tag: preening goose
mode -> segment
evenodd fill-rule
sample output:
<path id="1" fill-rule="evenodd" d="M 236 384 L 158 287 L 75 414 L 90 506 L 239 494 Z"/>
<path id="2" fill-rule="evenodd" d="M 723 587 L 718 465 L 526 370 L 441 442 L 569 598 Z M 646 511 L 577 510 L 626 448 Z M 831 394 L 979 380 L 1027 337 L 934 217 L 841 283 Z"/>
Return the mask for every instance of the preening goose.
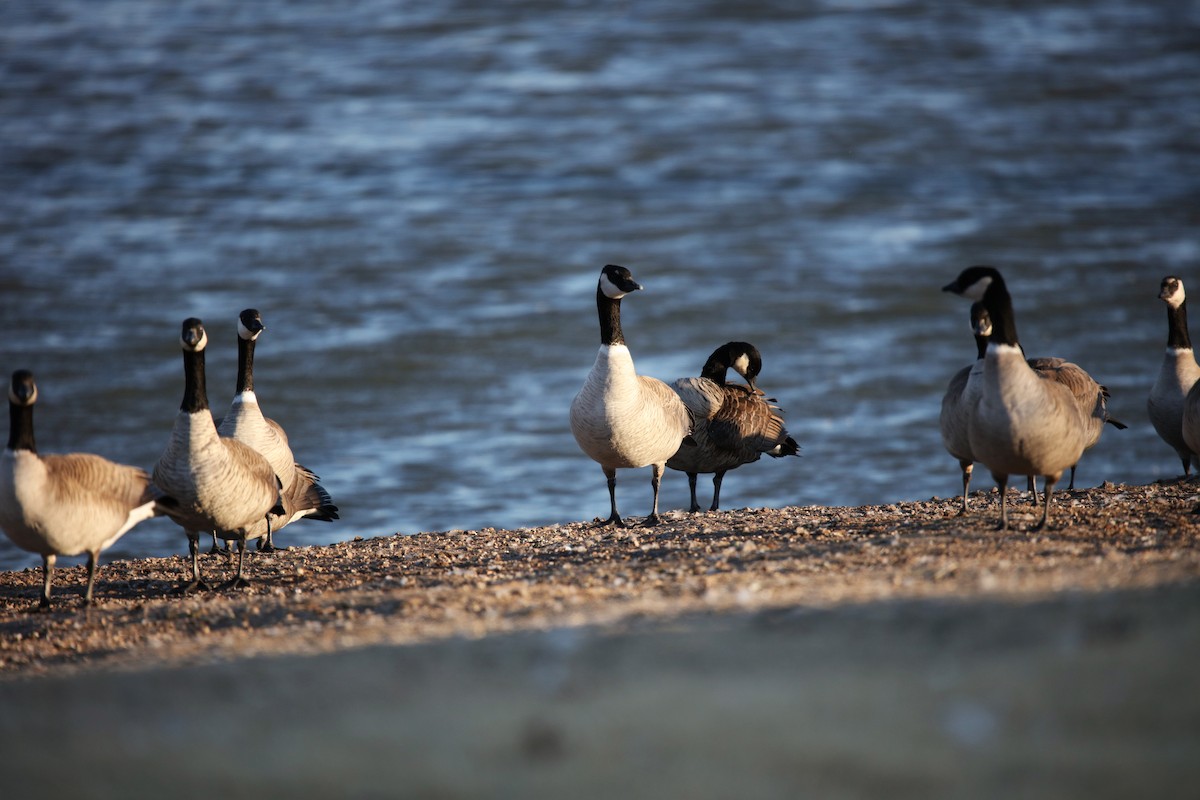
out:
<path id="1" fill-rule="evenodd" d="M 247 533 L 252 538 L 256 537 L 260 550 L 275 550 L 272 539 L 275 532 L 293 521 L 303 518 L 325 521 L 338 519 L 338 511 L 329 494 L 320 484 L 316 475 L 295 461 L 286 432 L 277 422 L 264 416 L 254 389 L 253 365 L 256 340 L 265 329 L 259 310 L 247 308 L 238 317 L 238 350 L 239 362 L 236 394 L 229 411 L 219 423 L 218 432 L 220 436 L 240 441 L 265 457 L 280 480 L 284 515 L 272 515 Z M 259 527 L 265 528 L 259 536 Z"/>
<path id="2" fill-rule="evenodd" d="M 1156 432 L 1179 455 L 1185 476 L 1190 475 L 1193 465 L 1200 469 L 1200 457 L 1184 438 L 1183 423 L 1185 401 L 1190 390 L 1200 378 L 1200 368 L 1194 354 L 1187 325 L 1186 298 L 1183 281 L 1176 276 L 1167 276 L 1162 280 L 1159 296 L 1167 305 L 1168 337 L 1167 346 L 1158 375 L 1147 400 L 1148 415 Z"/>
<path id="3" fill-rule="evenodd" d="M 35 442 L 32 412 L 39 393 L 31 372 L 20 369 L 12 374 L 9 390 L 10 435 L 0 463 L 0 527 L 19 548 L 42 555 L 44 578 L 40 607 L 50 607 L 52 576 L 57 556 L 88 555 L 88 575 L 84 603 L 91 604 L 99 554 L 139 522 L 167 512 L 172 501 L 150 483 L 149 476 L 142 469 L 118 464 L 96 455 L 82 453 L 38 455 Z"/>
<path id="4" fill-rule="evenodd" d="M 200 319 L 190 318 L 183 322 L 181 337 L 185 382 L 184 396 L 174 424 L 172 435 L 153 472 L 153 481 L 179 504 L 171 516 L 183 527 L 188 538 L 192 565 L 191 581 L 180 588 L 185 592 L 206 586 L 200 578 L 198 555 L 200 531 L 214 531 L 219 538 L 238 542 L 239 556 L 236 577 L 226 585 L 244 586 L 244 559 L 247 540 L 266 533 L 269 527 L 268 514 L 285 514 L 280 495 L 280 482 L 267 459 L 240 441 L 219 436 L 209 408 L 206 390 L 205 354 L 208 338 Z"/>
<path id="5" fill-rule="evenodd" d="M 1067 386 L 1041 378 L 1028 364 L 1019 343 L 1011 298 L 1001 274 L 994 267 L 976 266 L 962 271 L 955 281 L 942 288 L 980 303 L 991 319 L 992 331 L 984 361 L 979 400 L 969 419 L 969 443 L 974 458 L 988 468 L 995 480 L 1001 496 L 1000 530 L 1008 527 L 1006 488 L 1009 475 L 1042 475 L 1045 481 L 1045 498 L 1042 517 L 1035 530 L 1048 524 L 1052 490 L 1064 471 L 1077 463 L 1090 437 L 1087 419 Z"/>
<path id="6" fill-rule="evenodd" d="M 625 525 L 618 512 L 615 491 L 617 469 L 652 466 L 653 506 L 645 524 L 658 524 L 658 498 L 661 479 L 667 460 L 674 455 L 691 429 L 689 414 L 679 397 L 665 382 L 637 374 L 621 330 L 620 301 L 626 294 L 643 288 L 625 267 L 607 264 L 601 272 L 596 292 L 601 338 L 599 352 L 583 386 L 570 405 L 570 423 L 573 434 L 582 451 L 600 464 L 606 477 L 612 513 L 602 524 Z"/>
<path id="7" fill-rule="evenodd" d="M 672 384 L 692 416 L 694 423 L 692 437 L 696 445 L 683 444 L 667 462 L 667 467 L 685 472 L 688 476 L 691 499 L 690 512 L 701 511 L 696 494 L 697 474 L 713 473 L 713 498 L 709 511 L 718 511 L 721 484 L 727 471 L 758 460 L 764 453 L 776 458 L 799 454 L 799 446 L 788 433 L 778 410 L 754 384 L 762 365 L 760 352 L 751 344 L 744 342 L 729 342 L 716 349 L 707 360 L 698 378 L 681 378 Z M 726 376 L 731 367 L 747 381 L 748 386 L 726 382 Z"/>
<path id="8" fill-rule="evenodd" d="M 969 425 L 971 413 L 978 401 L 982 383 L 982 376 L 990 326 L 981 304 L 973 303 L 971 307 L 971 323 L 977 350 L 977 358 L 974 363 L 962 368 L 951 378 L 941 404 L 939 427 L 943 443 L 947 451 L 959 461 L 962 477 L 962 500 L 959 515 L 965 515 L 968 511 L 969 487 L 975 459 L 969 440 Z"/>

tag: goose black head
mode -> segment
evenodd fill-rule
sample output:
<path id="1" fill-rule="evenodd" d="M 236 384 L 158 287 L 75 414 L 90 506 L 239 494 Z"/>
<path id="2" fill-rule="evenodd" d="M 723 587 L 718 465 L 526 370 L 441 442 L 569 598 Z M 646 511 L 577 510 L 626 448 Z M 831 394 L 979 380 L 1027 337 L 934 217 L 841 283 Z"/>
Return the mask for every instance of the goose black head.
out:
<path id="1" fill-rule="evenodd" d="M 599 291 L 611 300 L 619 300 L 628 293 L 643 289 L 642 285 L 637 283 L 628 269 L 622 266 L 609 264 L 602 269 L 599 281 Z"/>
<path id="2" fill-rule="evenodd" d="M 1166 276 L 1162 281 L 1158 297 L 1172 307 L 1177 308 L 1182 305 L 1186 298 L 1184 287 L 1182 280 L 1175 276 Z"/>
<path id="3" fill-rule="evenodd" d="M 38 392 L 33 375 L 28 369 L 16 370 L 12 375 L 9 391 L 9 397 L 11 404 L 19 406 L 32 406 L 37 400 Z"/>
<path id="4" fill-rule="evenodd" d="M 241 339 L 252 341 L 256 339 L 265 329 L 265 325 L 262 320 L 260 313 L 257 309 L 250 308 L 242 311 L 239 316 L 238 325 L 238 334 Z"/>
<path id="5" fill-rule="evenodd" d="M 183 349 L 189 352 L 200 352 L 204 350 L 207 344 L 207 334 L 200 319 L 192 317 L 183 321 L 180 341 Z"/>
<path id="6" fill-rule="evenodd" d="M 755 346 L 746 342 L 730 342 L 725 345 L 726 355 L 728 359 L 728 365 L 743 378 L 752 389 L 758 389 L 755 382 L 762 369 L 762 363 L 761 354 Z"/>
<path id="7" fill-rule="evenodd" d="M 976 302 L 981 301 L 984 296 L 993 285 L 1003 287 L 1004 281 L 998 270 L 993 267 L 980 265 L 967 268 L 960 273 L 956 280 L 945 286 L 941 290 L 954 293 Z"/>

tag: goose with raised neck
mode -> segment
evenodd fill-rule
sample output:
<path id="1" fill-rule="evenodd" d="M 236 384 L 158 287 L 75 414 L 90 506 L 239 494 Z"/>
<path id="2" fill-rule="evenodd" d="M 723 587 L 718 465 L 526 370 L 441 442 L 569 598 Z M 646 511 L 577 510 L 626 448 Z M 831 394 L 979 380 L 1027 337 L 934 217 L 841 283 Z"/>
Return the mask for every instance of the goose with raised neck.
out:
<path id="1" fill-rule="evenodd" d="M 176 500 L 179 506 L 172 516 L 183 528 L 188 539 L 191 559 L 191 580 L 180 587 L 184 593 L 207 587 L 201 578 L 198 559 L 200 531 L 213 531 L 221 539 L 238 542 L 238 560 L 236 576 L 225 585 L 235 587 L 247 584 L 244 567 L 246 542 L 269 527 L 268 514 L 285 514 L 281 501 L 279 480 L 267 459 L 242 442 L 219 436 L 209 408 L 206 389 L 205 354 L 208 338 L 202 322 L 196 318 L 189 318 L 183 322 L 180 336 L 185 382 L 183 399 L 169 441 L 153 472 L 153 482 Z"/>
<path id="2" fill-rule="evenodd" d="M 304 518 L 322 521 L 338 520 L 338 509 L 313 472 L 295 461 L 288 435 L 281 425 L 263 414 L 255 389 L 254 378 L 254 358 L 257 339 L 267 329 L 257 308 L 242 310 L 238 318 L 238 369 L 236 391 L 230 409 L 218 423 L 218 435 L 242 442 L 265 457 L 280 480 L 284 514 L 274 515 L 248 530 L 248 537 L 256 540 L 258 549 L 265 551 L 277 550 L 272 537 L 277 531 L 292 522 Z"/>
<path id="3" fill-rule="evenodd" d="M 665 382 L 637 374 L 621 328 L 621 299 L 631 292 L 643 289 L 626 267 L 609 264 L 600 273 L 596 293 L 601 342 L 595 361 L 582 387 L 570 406 L 570 422 L 573 435 L 583 452 L 600 464 L 607 481 L 610 500 L 610 516 L 600 524 L 626 524 L 619 514 L 616 498 L 616 470 L 652 466 L 652 513 L 644 520 L 647 525 L 659 524 L 658 502 L 661 479 L 667 461 L 678 449 L 692 427 L 688 411 L 678 396 Z"/>
<path id="4" fill-rule="evenodd" d="M 1012 300 L 1000 271 L 991 266 L 974 266 L 962 271 L 954 281 L 942 288 L 981 304 L 991 319 L 992 330 L 984 360 L 979 399 L 969 419 L 969 442 L 973 457 L 988 468 L 996 482 L 1002 503 L 999 529 L 1008 529 L 1006 490 L 1009 475 L 1041 475 L 1046 483 L 1042 517 L 1034 529 L 1044 528 L 1049 522 L 1053 488 L 1065 470 L 1078 462 L 1088 439 L 1087 421 L 1067 386 L 1040 378 L 1026 360 L 1018 338 Z"/>
<path id="5" fill-rule="evenodd" d="M 1200 469 L 1200 452 L 1192 447 L 1184 436 L 1184 412 L 1188 394 L 1200 379 L 1200 369 L 1194 353 L 1188 330 L 1185 287 L 1182 279 L 1176 276 L 1167 276 L 1162 279 L 1158 296 L 1166 305 L 1168 338 L 1166 347 L 1157 376 L 1147 400 L 1147 412 L 1155 431 L 1176 453 L 1182 464 L 1184 477 L 1190 477 L 1193 467 Z M 1198 427 L 1193 420 L 1192 429 Z"/>

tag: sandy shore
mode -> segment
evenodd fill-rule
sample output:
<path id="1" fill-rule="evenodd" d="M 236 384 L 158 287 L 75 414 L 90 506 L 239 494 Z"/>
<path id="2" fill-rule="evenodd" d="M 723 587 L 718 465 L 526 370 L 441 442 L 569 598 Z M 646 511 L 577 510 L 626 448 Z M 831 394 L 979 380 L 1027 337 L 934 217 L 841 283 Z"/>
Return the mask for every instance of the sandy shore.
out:
<path id="1" fill-rule="evenodd" d="M 577 523 L 518 531 L 485 530 L 384 537 L 251 557 L 251 588 L 178 597 L 169 593 L 187 570 L 184 557 L 103 564 L 94 608 L 81 609 L 82 567 L 56 572 L 55 610 L 30 614 L 40 587 L 40 569 L 0 574 L 0 784 L 40 795 L 127 796 L 130 790 L 195 794 L 327 796 L 353 785 L 358 795 L 739 797 L 798 796 L 1186 796 L 1200 775 L 1200 546 L 1191 485 L 1101 487 L 1058 495 L 1053 530 L 1029 533 L 1034 516 L 1021 500 L 1015 530 L 997 534 L 995 494 L 975 496 L 973 515 L 962 519 L 951 499 L 860 508 L 751 509 L 703 515 L 670 514 L 662 527 L 616 530 Z M 224 579 L 232 565 L 222 556 L 205 556 L 205 574 Z"/>

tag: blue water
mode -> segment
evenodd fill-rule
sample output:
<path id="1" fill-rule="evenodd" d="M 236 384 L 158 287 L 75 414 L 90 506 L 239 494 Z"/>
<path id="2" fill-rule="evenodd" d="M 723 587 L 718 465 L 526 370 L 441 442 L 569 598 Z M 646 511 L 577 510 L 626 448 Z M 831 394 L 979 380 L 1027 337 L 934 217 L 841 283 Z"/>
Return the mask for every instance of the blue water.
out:
<path id="1" fill-rule="evenodd" d="M 0 5 L 0 373 L 33 368 L 41 386 L 36 432 L 42 452 L 89 451 L 150 468 L 164 447 L 183 390 L 177 336 L 182 318 L 199 315 L 210 329 L 209 386 L 213 409 L 227 409 L 234 387 L 236 313 L 257 306 L 269 327 L 258 345 L 256 384 L 265 410 L 288 429 L 298 459 L 320 475 L 344 514 L 341 522 L 290 525 L 280 541 L 311 544 L 394 532 L 531 526 L 607 514 L 601 470 L 576 449 L 566 413 L 599 344 L 592 294 L 601 265 L 625 263 L 647 289 L 624 302 L 626 335 L 641 372 L 666 379 L 697 373 L 710 350 L 730 339 L 752 340 L 765 355 L 761 385 L 780 400 L 805 458 L 752 464 L 727 476 L 724 507 L 875 503 L 954 495 L 960 479 L 937 434 L 938 401 L 950 375 L 973 357 L 965 303 L 938 291 L 965 265 L 992 262 L 1007 274 L 1027 352 L 1075 359 L 1112 390 L 1112 413 L 1131 427 L 1109 431 L 1079 467 L 1079 486 L 1174 477 L 1180 466 L 1146 421 L 1144 404 L 1166 341 L 1165 310 L 1155 296 L 1163 274 L 1179 274 L 1200 292 L 1200 92 L 1200 5 L 1107 0 L 953 4 L 917 2 L 719 3 L 361 2 L 338 3 L 82 0 Z M 105 558 L 182 553 L 186 542 L 172 522 L 154 519 L 126 535 Z M 649 511 L 649 470 L 620 474 L 621 510 L 634 517 Z M 687 507 L 685 476 L 667 474 L 662 508 Z M 40 560 L 0 540 L 0 568 L 36 565 Z"/>

